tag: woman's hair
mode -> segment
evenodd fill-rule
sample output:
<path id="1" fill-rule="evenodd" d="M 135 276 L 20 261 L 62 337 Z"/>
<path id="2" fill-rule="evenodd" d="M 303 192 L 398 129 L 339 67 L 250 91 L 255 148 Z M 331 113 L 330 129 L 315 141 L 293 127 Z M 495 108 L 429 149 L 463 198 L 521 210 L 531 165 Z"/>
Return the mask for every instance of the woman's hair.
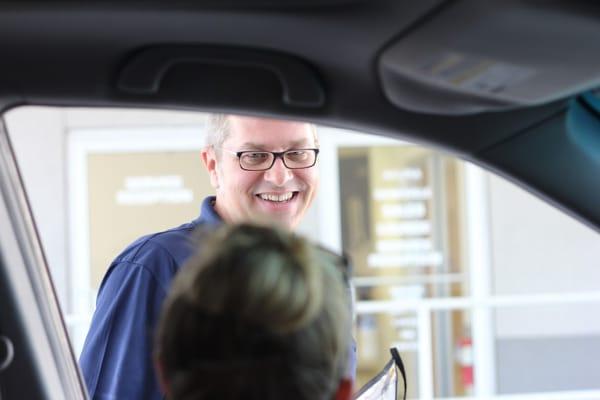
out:
<path id="1" fill-rule="evenodd" d="M 347 361 L 350 336 L 349 298 L 344 286 L 341 269 L 333 262 L 334 258 L 296 235 L 272 228 L 244 224 L 224 227 L 201 241 L 201 251 L 188 262 L 177 276 L 162 311 L 157 336 L 157 355 L 170 397 L 175 400 L 230 399 L 274 399 L 307 400 L 332 399 L 343 375 Z"/>

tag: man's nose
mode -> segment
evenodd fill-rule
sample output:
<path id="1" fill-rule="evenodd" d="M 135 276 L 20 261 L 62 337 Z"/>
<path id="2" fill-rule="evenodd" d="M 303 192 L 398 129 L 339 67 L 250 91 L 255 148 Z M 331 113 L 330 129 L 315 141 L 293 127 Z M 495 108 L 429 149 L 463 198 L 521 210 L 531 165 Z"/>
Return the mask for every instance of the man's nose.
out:
<path id="1" fill-rule="evenodd" d="M 272 183 L 277 186 L 283 186 L 287 182 L 293 178 L 293 172 L 288 168 L 284 164 L 282 159 L 278 158 L 270 169 L 265 172 L 264 179 Z"/>

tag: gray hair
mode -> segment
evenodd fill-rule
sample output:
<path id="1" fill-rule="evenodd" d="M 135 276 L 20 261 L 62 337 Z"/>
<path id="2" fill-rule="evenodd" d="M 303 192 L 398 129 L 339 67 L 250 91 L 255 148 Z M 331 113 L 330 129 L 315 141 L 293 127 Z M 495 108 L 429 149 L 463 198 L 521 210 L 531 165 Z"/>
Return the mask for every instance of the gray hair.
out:
<path id="1" fill-rule="evenodd" d="M 221 147 L 227 138 L 230 132 L 230 126 L 229 119 L 227 114 L 212 114 L 208 116 L 207 127 L 206 145 L 217 149 Z"/>
<path id="2" fill-rule="evenodd" d="M 230 122 L 228 114 L 210 114 L 207 123 L 207 127 L 206 146 L 213 147 L 219 155 L 219 150 L 230 134 Z M 316 130 L 316 126 L 310 122 L 309 126 L 313 134 L 315 145 L 319 148 L 319 142 Z"/>

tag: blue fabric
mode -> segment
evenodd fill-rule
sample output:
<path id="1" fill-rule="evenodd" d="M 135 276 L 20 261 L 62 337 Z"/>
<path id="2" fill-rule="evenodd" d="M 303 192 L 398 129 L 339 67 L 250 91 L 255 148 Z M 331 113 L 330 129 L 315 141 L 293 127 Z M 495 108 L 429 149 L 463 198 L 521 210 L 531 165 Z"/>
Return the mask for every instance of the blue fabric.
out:
<path id="1" fill-rule="evenodd" d="M 207 197 L 202 203 L 200 216 L 196 220 L 166 231 L 142 237 L 125 249 L 111 264 L 101 284 L 97 300 L 96 308 L 80 359 L 80 365 L 90 396 L 91 400 L 158 400 L 162 399 L 152 360 L 153 334 L 161 308 L 169 287 L 177 271 L 197 247 L 193 245 L 193 231 L 200 226 L 215 226 L 223 222 L 213 208 L 214 197 Z M 350 351 L 349 374 L 354 377 L 356 366 L 356 353 L 354 342 Z"/>
<path id="2" fill-rule="evenodd" d="M 191 222 L 167 231 L 142 237 L 125 249 L 111 264 L 101 284 L 95 311 L 80 359 L 80 364 L 91 399 L 138 399 L 157 400 L 162 399 L 153 367 L 152 353 L 153 335 L 160 309 L 175 273 L 193 252 L 192 233 L 198 225 L 216 225 L 222 222 L 212 205 L 213 197 L 208 197 L 202 203 L 200 217 Z"/>

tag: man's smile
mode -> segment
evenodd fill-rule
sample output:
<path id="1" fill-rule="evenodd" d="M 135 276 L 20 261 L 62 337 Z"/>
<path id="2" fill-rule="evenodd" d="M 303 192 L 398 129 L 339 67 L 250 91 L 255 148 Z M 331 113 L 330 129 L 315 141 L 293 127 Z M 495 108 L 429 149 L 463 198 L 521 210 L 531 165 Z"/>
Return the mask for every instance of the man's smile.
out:
<path id="1" fill-rule="evenodd" d="M 298 193 L 298 191 L 288 191 L 290 192 L 276 193 L 260 193 L 256 195 L 258 197 L 263 200 L 277 203 L 288 202 L 294 198 Z"/>

